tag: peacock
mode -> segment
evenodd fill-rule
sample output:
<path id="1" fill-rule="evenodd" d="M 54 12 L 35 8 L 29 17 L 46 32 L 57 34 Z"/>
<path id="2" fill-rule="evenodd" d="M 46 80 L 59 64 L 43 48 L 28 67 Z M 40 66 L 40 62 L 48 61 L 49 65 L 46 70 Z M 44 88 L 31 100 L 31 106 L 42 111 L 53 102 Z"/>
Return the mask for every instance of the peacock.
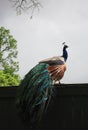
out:
<path id="1" fill-rule="evenodd" d="M 32 126 L 31 129 L 36 123 L 36 127 L 38 125 L 41 120 L 43 115 L 47 110 L 48 106 L 52 96 L 53 96 L 54 90 L 54 85 L 58 80 L 60 84 L 60 81 L 64 75 L 64 73 L 66 70 L 66 62 L 68 57 L 68 53 L 67 50 L 68 46 L 67 46 L 64 41 L 63 46 L 63 52 L 62 56 L 57 56 L 43 60 L 41 61 L 26 74 L 20 85 L 18 89 L 16 100 L 16 104 L 19 114 L 24 121 L 29 121 L 31 126 Z"/>

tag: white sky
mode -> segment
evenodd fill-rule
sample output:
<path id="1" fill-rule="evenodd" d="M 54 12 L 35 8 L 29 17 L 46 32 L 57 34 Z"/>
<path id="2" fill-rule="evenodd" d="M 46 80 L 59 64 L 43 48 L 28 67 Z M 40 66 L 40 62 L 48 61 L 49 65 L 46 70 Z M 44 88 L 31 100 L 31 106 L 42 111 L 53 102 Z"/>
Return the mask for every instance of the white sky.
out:
<path id="1" fill-rule="evenodd" d="M 0 26 L 3 26 L 10 30 L 13 36 L 18 42 L 18 52 L 19 50 L 18 60 L 20 64 L 20 69 L 19 73 L 22 77 L 34 66 L 38 63 L 38 61 L 51 57 L 59 55 L 62 55 L 62 45 L 61 43 L 65 41 L 69 46 L 68 53 L 69 55 L 67 63 L 67 70 L 63 79 L 62 80 L 63 83 L 88 83 L 88 68 L 87 70 L 88 64 L 88 57 L 87 59 L 88 53 L 88 0 L 39 0 L 42 2 L 43 8 L 41 8 L 39 12 L 35 12 L 32 20 L 30 20 L 30 14 L 27 13 L 20 16 L 17 16 L 15 11 L 13 7 L 12 9 L 11 3 L 8 2 L 8 0 L 0 0 Z"/>

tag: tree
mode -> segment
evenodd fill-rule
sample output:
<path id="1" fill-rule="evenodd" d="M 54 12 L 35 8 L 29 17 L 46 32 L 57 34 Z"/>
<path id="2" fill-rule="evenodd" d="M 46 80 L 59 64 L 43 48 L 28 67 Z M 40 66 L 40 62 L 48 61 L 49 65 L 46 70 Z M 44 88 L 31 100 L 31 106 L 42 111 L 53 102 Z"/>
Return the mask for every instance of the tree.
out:
<path id="1" fill-rule="evenodd" d="M 16 61 L 18 52 L 17 49 L 17 41 L 12 37 L 14 36 L 10 35 L 10 30 L 8 30 L 3 27 L 1 27 L 0 30 L 0 86 L 10 86 L 19 85 L 20 81 L 20 76 L 17 74 L 16 74 L 19 69 L 19 64 L 17 60 Z"/>
<path id="2" fill-rule="evenodd" d="M 6 29 L 3 27 L 1 27 L 0 30 L 0 69 L 6 71 L 4 72 L 9 72 L 10 74 L 14 74 L 13 73 L 18 71 L 19 70 L 19 66 L 17 61 L 16 60 L 18 52 L 17 49 L 17 41 L 12 37 L 14 36 L 10 35 L 10 31 Z"/>
<path id="3" fill-rule="evenodd" d="M 23 11 L 27 11 L 27 10 L 31 9 L 32 13 L 31 14 L 31 19 L 35 9 L 39 10 L 40 7 L 42 7 L 41 2 L 40 4 L 39 0 L 8 0 L 13 3 L 13 7 L 15 7 L 16 8 L 17 14 L 21 14 Z"/>
<path id="4" fill-rule="evenodd" d="M 19 75 L 16 74 L 12 75 L 10 73 L 6 73 L 2 70 L 0 70 L 0 86 L 18 86 L 19 85 L 21 80 L 20 79 Z"/>

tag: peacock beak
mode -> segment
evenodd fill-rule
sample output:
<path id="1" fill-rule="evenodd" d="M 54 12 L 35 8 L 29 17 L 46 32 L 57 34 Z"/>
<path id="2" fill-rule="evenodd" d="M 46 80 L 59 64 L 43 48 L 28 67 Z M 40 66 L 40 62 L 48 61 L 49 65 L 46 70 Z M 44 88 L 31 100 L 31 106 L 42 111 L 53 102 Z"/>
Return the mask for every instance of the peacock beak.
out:
<path id="1" fill-rule="evenodd" d="M 66 45 L 65 44 L 65 48 L 68 48 L 70 46 Z"/>
<path id="2" fill-rule="evenodd" d="M 66 47 L 69 48 L 69 46 Z"/>

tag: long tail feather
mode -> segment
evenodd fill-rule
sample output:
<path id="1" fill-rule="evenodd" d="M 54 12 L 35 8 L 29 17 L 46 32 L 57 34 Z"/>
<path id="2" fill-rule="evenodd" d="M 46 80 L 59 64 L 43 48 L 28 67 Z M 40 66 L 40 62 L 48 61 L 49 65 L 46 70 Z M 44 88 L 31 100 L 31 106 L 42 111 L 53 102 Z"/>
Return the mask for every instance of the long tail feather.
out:
<path id="1" fill-rule="evenodd" d="M 52 84 L 52 80 L 49 73 L 47 68 L 48 68 L 49 65 L 45 63 L 41 63 L 37 65 L 25 76 L 25 77 L 22 82 L 19 88 L 16 101 L 17 107 L 18 110 L 20 114 L 24 119 L 25 121 L 26 119 L 31 120 L 29 121 L 33 123 L 35 122 L 39 122 L 39 121 L 41 118 L 43 114 L 47 108 L 51 97 L 52 95 L 52 88 L 53 88 Z"/>

